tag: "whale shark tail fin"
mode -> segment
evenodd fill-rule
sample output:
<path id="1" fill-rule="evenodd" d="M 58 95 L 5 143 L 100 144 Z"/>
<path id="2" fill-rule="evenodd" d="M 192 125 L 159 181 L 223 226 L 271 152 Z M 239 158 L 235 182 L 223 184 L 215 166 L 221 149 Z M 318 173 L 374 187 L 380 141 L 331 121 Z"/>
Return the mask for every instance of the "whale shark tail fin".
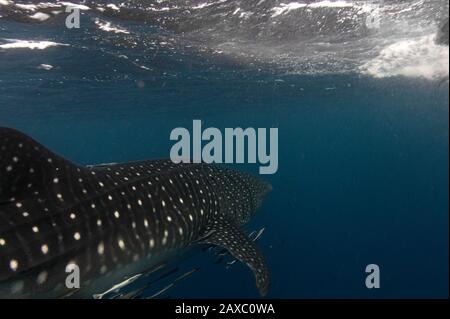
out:
<path id="1" fill-rule="evenodd" d="M 207 235 L 198 242 L 200 243 L 218 246 L 226 249 L 233 257 L 247 265 L 255 275 L 257 288 L 262 296 L 265 296 L 268 292 L 270 284 L 270 274 L 265 260 L 262 254 L 259 250 L 254 241 L 247 236 L 236 226 L 232 222 L 225 220 L 221 220 L 211 226 L 206 232 Z"/>
<path id="2" fill-rule="evenodd" d="M 61 170 L 61 172 L 78 168 L 74 164 L 55 154 L 28 136 L 23 133 L 11 128 L 0 127 L 0 203 L 6 203 L 23 198 L 28 194 L 47 188 L 52 184 L 51 179 L 55 170 Z"/>

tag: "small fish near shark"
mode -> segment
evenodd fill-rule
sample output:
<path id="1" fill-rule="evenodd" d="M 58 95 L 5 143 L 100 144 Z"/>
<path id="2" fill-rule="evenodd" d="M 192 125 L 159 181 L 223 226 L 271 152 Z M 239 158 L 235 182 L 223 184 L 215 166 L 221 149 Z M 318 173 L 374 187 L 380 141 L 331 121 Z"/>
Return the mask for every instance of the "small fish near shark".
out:
<path id="1" fill-rule="evenodd" d="M 216 246 L 225 249 L 236 259 L 247 265 L 255 275 L 257 288 L 262 296 L 267 294 L 270 283 L 270 275 L 266 261 L 253 240 L 244 234 L 241 227 L 248 222 L 272 188 L 269 183 L 250 174 L 203 163 L 174 163 L 168 159 L 153 160 L 120 164 L 92 166 L 79 166 L 54 153 L 25 134 L 14 129 L 0 127 L 0 298 L 48 298 L 67 297 L 91 298 L 126 278 L 136 278 L 140 272 L 190 247 L 202 244 Z M 78 265 L 80 284 L 76 292 L 66 286 L 68 265 Z"/>

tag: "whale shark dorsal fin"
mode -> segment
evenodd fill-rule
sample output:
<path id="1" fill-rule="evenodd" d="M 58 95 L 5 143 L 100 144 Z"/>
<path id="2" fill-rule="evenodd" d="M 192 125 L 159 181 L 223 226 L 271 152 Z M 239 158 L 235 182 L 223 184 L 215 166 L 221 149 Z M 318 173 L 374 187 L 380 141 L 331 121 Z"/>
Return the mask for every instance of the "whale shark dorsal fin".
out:
<path id="1" fill-rule="evenodd" d="M 201 243 L 219 246 L 226 249 L 233 257 L 247 265 L 253 272 L 256 278 L 256 284 L 261 295 L 265 296 L 268 291 L 270 283 L 270 273 L 263 255 L 253 241 L 247 236 L 235 225 L 230 221 L 223 219 L 214 221 L 212 225 L 207 231 L 207 235 L 198 242 Z"/>
<path id="2" fill-rule="evenodd" d="M 56 170 L 69 171 L 80 169 L 76 165 L 49 150 L 28 136 L 21 132 L 10 128 L 0 127 L 0 203 L 4 203 L 16 199 L 23 197 L 30 192 L 30 188 L 37 189 L 41 189 L 48 188 L 52 183 L 52 172 Z"/>

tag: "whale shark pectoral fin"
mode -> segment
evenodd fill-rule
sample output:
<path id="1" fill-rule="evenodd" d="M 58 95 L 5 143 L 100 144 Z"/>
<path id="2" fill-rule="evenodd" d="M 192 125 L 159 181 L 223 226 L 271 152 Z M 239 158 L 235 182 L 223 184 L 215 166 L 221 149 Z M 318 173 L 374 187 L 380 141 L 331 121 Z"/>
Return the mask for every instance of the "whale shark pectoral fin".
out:
<path id="1" fill-rule="evenodd" d="M 265 260 L 255 243 L 244 234 L 239 228 L 229 221 L 223 220 L 215 222 L 209 230 L 207 231 L 208 235 L 199 240 L 199 243 L 214 245 L 224 248 L 236 259 L 246 264 L 253 272 L 256 278 L 256 284 L 261 295 L 264 296 L 267 294 L 270 284 L 270 274 Z"/>

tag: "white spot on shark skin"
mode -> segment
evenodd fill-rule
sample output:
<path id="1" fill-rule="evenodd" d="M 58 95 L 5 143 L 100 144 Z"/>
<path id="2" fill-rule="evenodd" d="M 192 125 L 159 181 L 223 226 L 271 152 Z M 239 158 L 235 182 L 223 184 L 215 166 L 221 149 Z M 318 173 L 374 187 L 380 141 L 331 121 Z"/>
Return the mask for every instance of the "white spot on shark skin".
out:
<path id="1" fill-rule="evenodd" d="M 125 244 L 123 240 L 121 239 L 119 239 L 118 242 L 118 244 L 121 250 L 124 250 L 125 248 Z"/>
<path id="2" fill-rule="evenodd" d="M 169 234 L 168 230 L 164 230 L 164 235 L 162 240 L 162 244 L 164 247 L 167 243 L 168 236 Z"/>
<path id="3" fill-rule="evenodd" d="M 13 271 L 17 271 L 17 270 L 19 266 L 19 264 L 17 260 L 15 259 L 11 259 L 9 265 L 11 270 Z"/>
<path id="4" fill-rule="evenodd" d="M 44 281 L 46 281 L 48 277 L 48 273 L 45 271 L 41 271 L 43 272 L 40 272 L 37 278 L 36 282 L 40 285 L 44 283 L 46 282 Z"/>
<path id="5" fill-rule="evenodd" d="M 74 236 L 74 239 L 78 241 L 79 240 L 81 239 L 81 236 L 79 232 L 75 232 L 73 238 Z"/>
<path id="6" fill-rule="evenodd" d="M 101 244 L 100 242 L 97 248 L 97 251 L 99 255 L 103 255 L 104 253 L 104 245 L 102 241 Z"/>
<path id="7" fill-rule="evenodd" d="M 48 253 L 49 252 L 49 248 L 48 245 L 45 244 L 41 246 L 41 250 L 44 255 Z"/>
<path id="8" fill-rule="evenodd" d="M 104 265 L 100 268 L 100 273 L 103 274 L 105 274 L 107 272 L 108 268 Z"/>
<path id="9" fill-rule="evenodd" d="M 11 292 L 14 296 L 14 294 L 18 294 L 22 292 L 25 285 L 23 280 L 16 282 L 11 286 Z"/>
<path id="10" fill-rule="evenodd" d="M 0 246 L 5 246 L 6 244 L 6 240 L 4 238 L 0 238 Z"/>

